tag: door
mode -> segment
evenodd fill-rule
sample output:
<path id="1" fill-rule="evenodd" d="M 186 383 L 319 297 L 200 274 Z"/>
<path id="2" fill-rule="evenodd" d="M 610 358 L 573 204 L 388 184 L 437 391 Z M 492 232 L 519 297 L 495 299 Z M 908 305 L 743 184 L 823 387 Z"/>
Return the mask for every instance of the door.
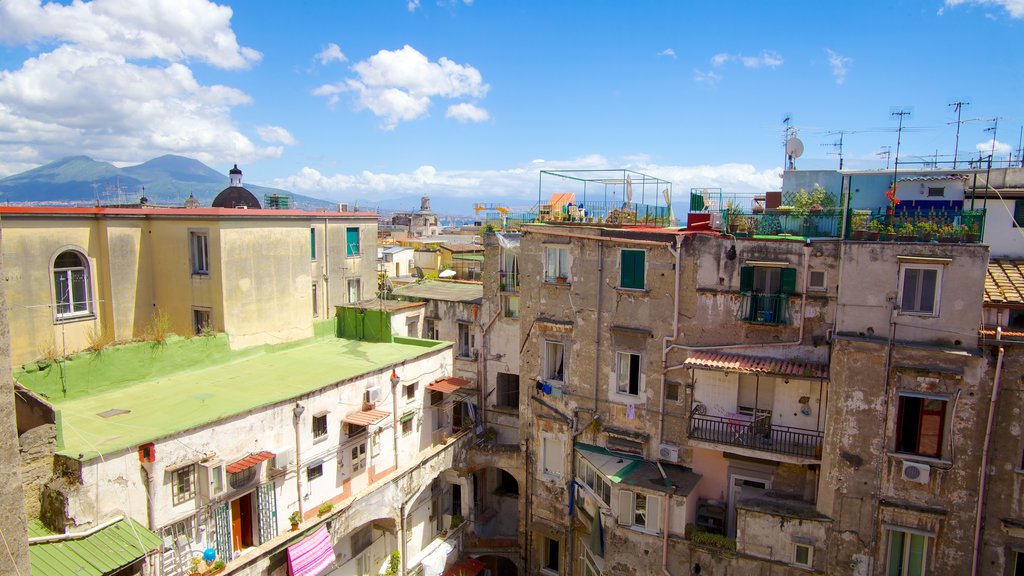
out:
<path id="1" fill-rule="evenodd" d="M 728 513 L 728 536 L 734 538 L 736 534 L 736 505 L 740 499 L 760 496 L 764 494 L 770 486 L 770 480 L 756 478 L 743 476 L 732 475 L 730 485 L 731 486 Z"/>
<path id="2" fill-rule="evenodd" d="M 253 510 L 252 493 L 249 493 L 231 502 L 232 541 L 233 549 L 236 552 L 254 545 L 253 538 Z"/>
<path id="3" fill-rule="evenodd" d="M 259 487 L 256 494 L 259 535 L 259 543 L 261 544 L 268 541 L 278 534 L 277 521 L 276 496 L 274 489 L 274 482 L 269 482 Z"/>

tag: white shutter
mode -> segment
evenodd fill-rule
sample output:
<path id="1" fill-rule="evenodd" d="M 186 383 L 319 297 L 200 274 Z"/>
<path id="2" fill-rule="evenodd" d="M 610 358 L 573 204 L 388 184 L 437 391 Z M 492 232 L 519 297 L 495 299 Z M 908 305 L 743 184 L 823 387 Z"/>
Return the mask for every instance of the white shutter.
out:
<path id="1" fill-rule="evenodd" d="M 634 511 L 634 494 L 627 490 L 619 490 L 618 525 L 629 526 L 633 525 Z"/>
<path id="2" fill-rule="evenodd" d="M 661 518 L 663 503 L 663 496 L 657 496 L 647 495 L 647 512 L 646 521 L 647 519 L 646 529 L 650 531 L 660 533 L 662 529 L 661 522 Z"/>
<path id="3" fill-rule="evenodd" d="M 548 474 L 560 476 L 563 474 L 563 460 L 562 455 L 558 441 L 553 438 L 544 438 L 543 447 L 543 453 L 544 472 Z"/>

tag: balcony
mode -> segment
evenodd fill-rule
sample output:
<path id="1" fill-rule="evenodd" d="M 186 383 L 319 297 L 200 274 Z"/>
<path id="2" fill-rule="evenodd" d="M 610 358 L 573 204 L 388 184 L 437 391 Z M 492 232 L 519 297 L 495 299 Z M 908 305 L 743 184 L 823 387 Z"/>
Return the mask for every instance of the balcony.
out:
<path id="1" fill-rule="evenodd" d="M 984 241 L 984 234 L 986 213 L 985 209 L 969 210 L 938 210 L 931 208 L 926 210 L 898 204 L 892 212 L 882 209 L 872 210 L 851 210 L 848 223 L 846 239 L 876 241 L 963 243 L 972 244 Z"/>
<path id="2" fill-rule="evenodd" d="M 511 272 L 499 271 L 499 287 L 502 292 L 519 292 L 519 272 Z"/>
<path id="3" fill-rule="evenodd" d="M 698 413 L 691 414 L 689 435 L 689 439 L 796 457 L 820 461 L 823 433 L 819 431 L 782 426 L 772 425 L 768 416 L 751 417 L 740 414 L 721 416 L 702 414 Z"/>
<path id="4" fill-rule="evenodd" d="M 737 311 L 737 319 L 750 323 L 772 325 L 784 325 L 789 323 L 789 294 L 768 294 L 753 292 L 744 292 L 741 296 L 740 304 Z"/>
<path id="5" fill-rule="evenodd" d="M 837 209 L 825 210 L 803 214 L 794 214 L 792 210 L 785 208 L 778 208 L 759 213 L 747 214 L 722 210 L 723 230 L 738 237 L 820 237 L 839 238 L 842 220 L 842 211 Z"/>

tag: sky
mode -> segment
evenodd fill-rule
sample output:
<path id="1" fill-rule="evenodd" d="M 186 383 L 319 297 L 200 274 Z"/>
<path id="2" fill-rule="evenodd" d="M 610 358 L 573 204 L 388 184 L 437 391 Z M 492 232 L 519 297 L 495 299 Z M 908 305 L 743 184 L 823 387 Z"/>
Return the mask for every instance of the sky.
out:
<path id="1" fill-rule="evenodd" d="M 189 156 L 225 172 L 237 162 L 247 181 L 338 202 L 388 210 L 415 208 L 423 194 L 442 212 L 468 214 L 477 201 L 524 208 L 537 203 L 539 170 L 629 168 L 669 181 L 677 203 L 694 187 L 721 187 L 728 193 L 747 194 L 780 188 L 785 157 L 783 119 L 789 116 L 805 150 L 797 168 L 836 168 L 838 131 L 842 131 L 845 168 L 884 168 L 883 147 L 896 151 L 898 122 L 891 112 L 907 110 L 900 142 L 900 162 L 952 159 L 956 130 L 954 102 L 963 101 L 958 158 L 987 155 L 994 145 L 996 159 L 1017 154 L 1023 117 L 1024 74 L 1016 64 L 1024 31 L 1024 0 L 944 0 L 837 2 L 752 2 L 392 0 L 299 3 L 264 0 L 217 3 L 204 0 L 101 0 L 66 2 L 0 0 L 0 178 L 78 153 L 124 167 L 168 153 Z"/>

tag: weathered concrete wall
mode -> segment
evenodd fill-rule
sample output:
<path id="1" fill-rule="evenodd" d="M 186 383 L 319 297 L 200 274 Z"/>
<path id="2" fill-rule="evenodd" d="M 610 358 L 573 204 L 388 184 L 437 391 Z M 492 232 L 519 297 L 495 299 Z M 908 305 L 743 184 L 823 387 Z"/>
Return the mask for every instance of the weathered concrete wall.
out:
<path id="1" fill-rule="evenodd" d="M 24 495 L 24 509 L 26 517 L 30 519 L 40 517 L 40 503 L 43 487 L 52 475 L 54 455 L 56 451 L 56 426 L 52 424 L 44 424 L 31 429 L 21 434 L 19 440 L 22 479 Z"/>

